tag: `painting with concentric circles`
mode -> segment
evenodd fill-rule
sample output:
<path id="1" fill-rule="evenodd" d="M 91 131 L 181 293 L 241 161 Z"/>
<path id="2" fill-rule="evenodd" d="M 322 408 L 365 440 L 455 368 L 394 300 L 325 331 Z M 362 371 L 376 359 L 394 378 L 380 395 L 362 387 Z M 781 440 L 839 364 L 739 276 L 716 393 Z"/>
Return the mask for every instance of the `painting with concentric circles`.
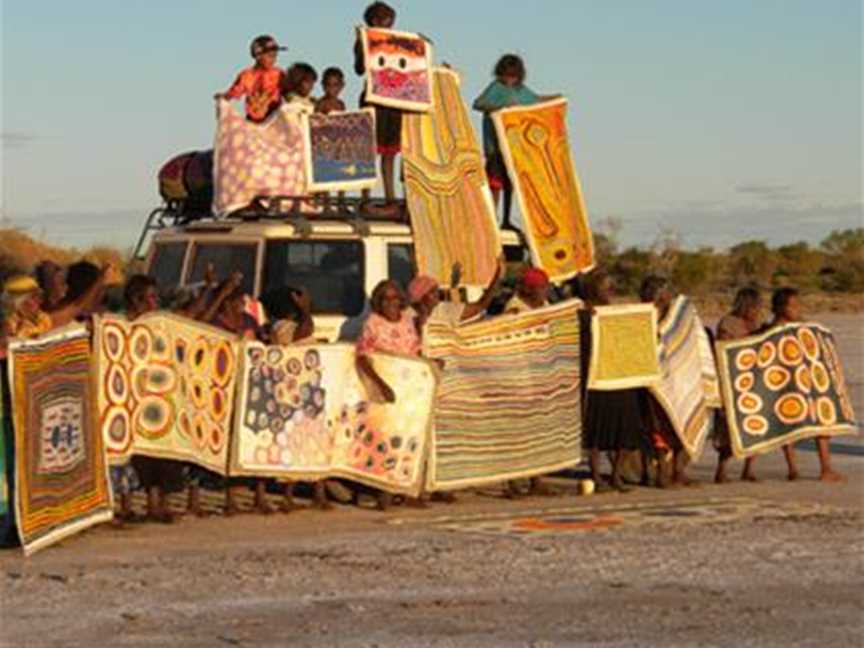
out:
<path id="1" fill-rule="evenodd" d="M 829 330 L 816 323 L 797 323 L 774 328 L 760 335 L 739 340 L 719 343 L 717 347 L 719 373 L 734 454 L 739 458 L 754 456 L 804 438 L 849 434 L 857 432 L 854 412 L 833 335 Z"/>
<path id="2" fill-rule="evenodd" d="M 94 337 L 100 425 L 104 435 L 109 461 L 113 464 L 125 463 L 134 454 L 191 462 L 222 475 L 226 475 L 233 406 L 237 346 L 234 336 L 222 330 L 188 319 L 165 313 L 153 313 L 131 322 L 121 317 L 97 318 Z"/>
<path id="3" fill-rule="evenodd" d="M 73 326 L 33 340 L 13 342 L 10 346 L 9 366 L 13 411 L 15 471 L 14 496 L 17 528 L 24 551 L 27 555 L 91 526 L 112 519 L 112 505 L 103 445 L 95 411 L 96 400 L 91 374 L 89 333 L 84 326 Z"/>

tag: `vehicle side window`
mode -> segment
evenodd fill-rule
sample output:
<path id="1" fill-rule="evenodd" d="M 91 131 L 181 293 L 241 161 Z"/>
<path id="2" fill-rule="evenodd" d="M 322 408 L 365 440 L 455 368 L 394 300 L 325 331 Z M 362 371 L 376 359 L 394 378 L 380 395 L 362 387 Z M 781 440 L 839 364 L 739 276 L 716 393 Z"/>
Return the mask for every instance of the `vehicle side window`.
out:
<path id="1" fill-rule="evenodd" d="M 403 289 L 407 289 L 409 283 L 416 276 L 416 270 L 414 260 L 414 247 L 410 244 L 387 244 L 388 278 L 395 281 L 401 285 Z"/>
<path id="2" fill-rule="evenodd" d="M 311 297 L 313 314 L 343 315 L 347 317 L 354 317 L 360 314 L 364 308 L 366 297 L 364 289 L 365 263 L 364 247 L 361 241 L 353 240 L 314 241 L 272 240 L 267 243 L 264 270 L 264 293 L 286 287 L 307 290 Z"/>
<path id="3" fill-rule="evenodd" d="M 243 291 L 250 295 L 254 295 L 257 245 L 250 243 L 209 243 L 203 242 L 194 244 L 191 270 L 186 280 L 186 284 L 195 284 L 203 281 L 208 264 L 212 264 L 220 281 L 226 279 L 235 271 L 242 273 L 243 277 L 241 286 Z"/>
<path id="4" fill-rule="evenodd" d="M 184 241 L 156 243 L 149 271 L 149 275 L 156 281 L 159 292 L 162 293 L 176 289 L 180 285 L 183 266 L 188 242 Z"/>

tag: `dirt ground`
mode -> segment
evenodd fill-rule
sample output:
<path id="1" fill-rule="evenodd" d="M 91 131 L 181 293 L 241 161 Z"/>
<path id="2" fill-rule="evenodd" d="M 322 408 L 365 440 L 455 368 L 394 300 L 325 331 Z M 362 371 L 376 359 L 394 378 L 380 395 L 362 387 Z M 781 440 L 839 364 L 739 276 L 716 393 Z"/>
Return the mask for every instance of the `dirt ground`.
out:
<path id="1" fill-rule="evenodd" d="M 709 449 L 691 471 L 700 486 L 668 491 L 639 488 L 630 493 L 577 497 L 574 479 L 550 478 L 563 495 L 508 501 L 494 489 L 462 494 L 456 504 L 433 504 L 427 511 L 398 507 L 386 513 L 343 507 L 327 513 L 305 510 L 286 515 L 186 519 L 172 526 L 137 525 L 123 531 L 100 526 L 26 559 L 15 549 L 0 554 L 0 646 L 31 646 L 550 646 L 592 644 L 608 646 L 808 646 L 861 646 L 864 623 L 864 458 L 864 445 L 858 437 L 842 437 L 833 442 L 835 468 L 848 476 L 845 485 L 818 483 L 817 454 L 805 446 L 799 453 L 803 479 L 787 484 L 780 452 L 758 459 L 759 483 L 710 484 L 715 456 Z M 835 315 L 822 318 L 838 335 L 857 411 L 864 411 L 864 355 L 861 332 L 864 317 Z"/>

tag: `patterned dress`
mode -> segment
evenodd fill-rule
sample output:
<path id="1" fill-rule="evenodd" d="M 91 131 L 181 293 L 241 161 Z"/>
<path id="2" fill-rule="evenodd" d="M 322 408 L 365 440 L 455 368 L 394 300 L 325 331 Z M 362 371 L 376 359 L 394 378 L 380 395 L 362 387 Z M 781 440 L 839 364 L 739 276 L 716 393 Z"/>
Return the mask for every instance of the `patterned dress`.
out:
<path id="1" fill-rule="evenodd" d="M 364 355 L 374 352 L 383 352 L 408 356 L 419 356 L 421 348 L 420 337 L 417 330 L 416 319 L 416 314 L 411 308 L 407 308 L 402 311 L 400 319 L 395 323 L 376 313 L 372 313 L 367 320 L 357 343 L 357 352 Z"/>

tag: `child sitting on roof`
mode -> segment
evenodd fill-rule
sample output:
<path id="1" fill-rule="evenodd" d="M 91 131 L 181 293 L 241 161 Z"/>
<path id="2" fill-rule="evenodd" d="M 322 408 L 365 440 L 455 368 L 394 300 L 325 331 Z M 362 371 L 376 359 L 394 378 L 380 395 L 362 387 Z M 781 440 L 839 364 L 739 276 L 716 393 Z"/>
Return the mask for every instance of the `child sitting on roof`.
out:
<path id="1" fill-rule="evenodd" d="M 281 91 L 284 81 L 284 72 L 276 66 L 277 52 L 286 48 L 280 47 L 274 38 L 268 35 L 262 35 L 254 39 L 250 46 L 250 53 L 255 61 L 254 65 L 240 72 L 231 88 L 225 93 L 216 94 L 214 98 L 232 100 L 246 97 L 246 115 L 248 120 L 257 123 L 263 122 L 277 109 L 281 101 Z"/>

